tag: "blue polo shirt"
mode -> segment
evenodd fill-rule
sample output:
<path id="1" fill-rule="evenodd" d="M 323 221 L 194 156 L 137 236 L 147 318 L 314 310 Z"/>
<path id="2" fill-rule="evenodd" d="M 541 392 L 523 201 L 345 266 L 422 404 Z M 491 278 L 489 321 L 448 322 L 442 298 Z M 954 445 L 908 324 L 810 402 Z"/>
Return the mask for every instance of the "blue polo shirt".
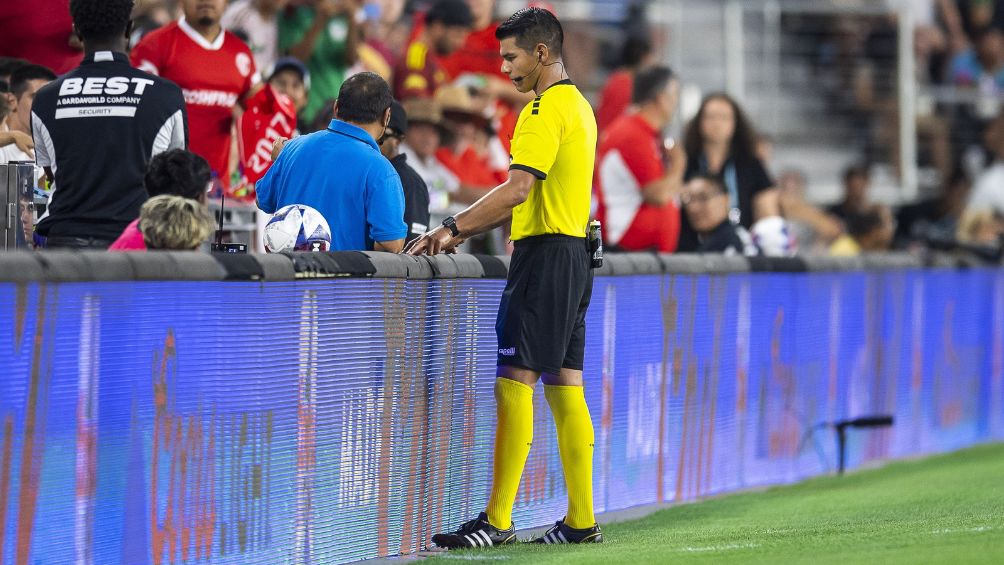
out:
<path id="1" fill-rule="evenodd" d="M 372 250 L 374 241 L 391 241 L 405 238 L 407 230 L 404 220 L 404 197 L 400 178 L 391 164 L 380 152 L 378 145 L 369 134 L 357 126 L 335 119 L 326 130 L 295 138 L 287 143 L 264 177 L 256 183 L 258 207 L 268 214 L 288 205 L 299 204 L 314 207 L 324 216 L 330 227 L 332 239 L 331 250 Z"/>

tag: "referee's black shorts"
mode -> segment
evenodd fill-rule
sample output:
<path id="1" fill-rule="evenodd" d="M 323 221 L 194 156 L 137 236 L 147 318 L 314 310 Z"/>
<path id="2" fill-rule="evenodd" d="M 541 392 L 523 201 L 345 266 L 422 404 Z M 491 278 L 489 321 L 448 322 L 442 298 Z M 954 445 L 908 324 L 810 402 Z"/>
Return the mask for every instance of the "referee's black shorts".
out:
<path id="1" fill-rule="evenodd" d="M 585 336 L 585 316 L 591 297 L 593 277 L 587 239 L 562 235 L 544 235 L 526 238 L 515 242 L 515 250 L 511 260 L 507 283 L 503 293 L 496 323 L 498 343 L 498 364 L 554 374 L 558 374 L 562 368 L 579 370 L 583 368 Z"/>

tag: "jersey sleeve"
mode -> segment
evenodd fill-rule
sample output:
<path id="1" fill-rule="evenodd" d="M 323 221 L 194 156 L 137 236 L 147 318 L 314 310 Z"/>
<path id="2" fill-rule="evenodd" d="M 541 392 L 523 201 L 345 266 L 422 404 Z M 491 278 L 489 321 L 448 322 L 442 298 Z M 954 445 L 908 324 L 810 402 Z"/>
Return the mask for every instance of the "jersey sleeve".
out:
<path id="1" fill-rule="evenodd" d="M 559 150 L 563 127 L 561 115 L 558 109 L 553 107 L 541 107 L 540 100 L 536 100 L 524 112 L 529 111 L 529 115 L 518 125 L 512 141 L 511 149 L 512 161 L 509 170 L 522 170 L 530 173 L 541 180 L 546 179 Z"/>
<path id="2" fill-rule="evenodd" d="M 628 142 L 622 143 L 617 147 L 625 161 L 632 174 L 638 182 L 639 186 L 643 187 L 654 181 L 659 180 L 665 173 L 665 168 L 657 152 L 653 150 L 652 144 L 639 139 L 633 139 Z"/>
<path id="3" fill-rule="evenodd" d="M 754 195 L 775 185 L 762 161 L 758 159 L 752 159 L 750 166 L 750 192 Z"/>
<path id="4" fill-rule="evenodd" d="M 132 66 L 148 73 L 160 76 L 162 68 L 163 54 L 160 43 L 157 39 L 157 35 L 151 34 L 143 38 L 132 50 L 130 54 L 130 61 Z"/>
<path id="5" fill-rule="evenodd" d="M 35 145 L 34 151 L 36 165 L 40 167 L 52 167 L 54 163 L 52 152 L 52 140 L 47 128 L 38 115 L 32 112 L 31 117 L 31 125 L 33 141 Z"/>
<path id="6" fill-rule="evenodd" d="M 375 242 L 381 242 L 392 241 L 405 238 L 408 231 L 404 221 L 404 196 L 401 179 L 388 161 L 385 167 L 380 167 L 380 171 L 375 171 L 372 179 L 368 183 L 366 194 L 366 218 L 369 229 L 369 237 Z"/>

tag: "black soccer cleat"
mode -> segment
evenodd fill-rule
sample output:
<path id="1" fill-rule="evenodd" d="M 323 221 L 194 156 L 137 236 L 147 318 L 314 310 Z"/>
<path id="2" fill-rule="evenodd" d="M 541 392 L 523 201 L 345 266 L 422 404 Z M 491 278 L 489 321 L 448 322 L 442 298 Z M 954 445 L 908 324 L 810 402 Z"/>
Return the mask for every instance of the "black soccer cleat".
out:
<path id="1" fill-rule="evenodd" d="M 569 544 L 602 543 L 603 539 L 602 533 L 598 525 L 583 529 L 578 529 L 572 528 L 564 523 L 564 519 L 558 521 L 540 537 L 534 539 L 529 543 L 544 544 Z"/>
<path id="2" fill-rule="evenodd" d="M 516 539 L 514 524 L 505 530 L 499 529 L 490 524 L 486 513 L 482 512 L 474 519 L 465 523 L 456 532 L 436 534 L 432 536 L 432 542 L 440 547 L 450 549 L 463 549 L 489 547 L 514 543 Z"/>

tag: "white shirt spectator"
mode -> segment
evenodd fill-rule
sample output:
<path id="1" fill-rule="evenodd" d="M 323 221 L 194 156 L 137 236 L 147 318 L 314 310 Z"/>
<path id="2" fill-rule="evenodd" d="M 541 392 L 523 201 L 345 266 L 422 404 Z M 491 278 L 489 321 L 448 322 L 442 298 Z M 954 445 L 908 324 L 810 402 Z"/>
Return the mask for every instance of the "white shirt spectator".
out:
<path id="1" fill-rule="evenodd" d="M 419 175 L 425 182 L 429 190 L 430 204 L 430 212 L 435 217 L 444 217 L 460 211 L 464 208 L 450 203 L 450 195 L 456 192 L 460 187 L 460 180 L 437 159 L 433 156 L 426 160 L 421 159 L 405 142 L 401 147 L 401 152 L 407 156 L 407 162 Z"/>
<path id="2" fill-rule="evenodd" d="M 277 19 L 275 15 L 267 18 L 254 6 L 253 0 L 236 0 L 225 11 L 221 21 L 222 26 L 229 31 L 246 36 L 246 42 L 251 50 L 255 60 L 256 66 L 261 72 L 270 72 L 278 56 L 278 30 Z"/>
<path id="3" fill-rule="evenodd" d="M 1000 214 L 1004 214 L 1004 161 L 997 161 L 983 172 L 975 181 L 968 207 L 970 209 L 991 209 Z"/>

